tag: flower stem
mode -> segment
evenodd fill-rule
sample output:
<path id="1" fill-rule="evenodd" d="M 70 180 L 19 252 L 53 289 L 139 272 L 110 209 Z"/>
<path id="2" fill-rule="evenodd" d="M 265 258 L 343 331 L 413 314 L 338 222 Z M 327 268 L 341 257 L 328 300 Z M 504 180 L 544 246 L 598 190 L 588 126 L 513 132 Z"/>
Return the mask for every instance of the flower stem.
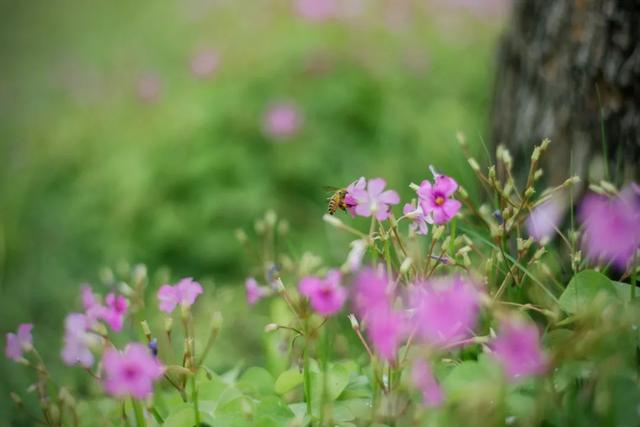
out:
<path id="1" fill-rule="evenodd" d="M 147 426 L 142 409 L 140 402 L 133 398 L 132 397 L 131 401 L 136 421 L 136 423 L 137 427 L 145 427 Z"/>
<path id="2" fill-rule="evenodd" d="M 303 373 L 304 389 L 307 412 L 307 415 L 311 418 L 312 414 L 311 399 L 311 381 L 309 361 L 309 355 L 310 347 L 308 341 L 308 336 L 305 336 L 305 345 L 303 357 Z"/>
<path id="3" fill-rule="evenodd" d="M 193 375 L 191 379 L 191 396 L 193 404 L 194 412 L 194 416 L 195 426 L 199 427 L 201 425 L 199 408 L 198 399 L 198 392 L 196 382 L 196 375 Z"/>

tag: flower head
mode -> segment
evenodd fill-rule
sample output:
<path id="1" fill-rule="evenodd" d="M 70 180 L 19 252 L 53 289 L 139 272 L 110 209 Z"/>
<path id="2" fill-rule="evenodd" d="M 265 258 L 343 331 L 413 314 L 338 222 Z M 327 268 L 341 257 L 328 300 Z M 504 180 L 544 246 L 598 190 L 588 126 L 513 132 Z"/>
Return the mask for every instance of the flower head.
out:
<path id="1" fill-rule="evenodd" d="M 451 220 L 457 213 L 460 209 L 461 203 L 451 197 L 458 188 L 458 184 L 453 178 L 443 175 L 436 175 L 433 186 L 428 180 L 423 180 L 417 191 L 420 201 L 420 205 L 425 215 L 431 215 L 435 224 L 442 224 Z"/>
<path id="2" fill-rule="evenodd" d="M 563 211 L 564 211 L 562 202 L 558 197 L 554 197 L 543 203 L 532 210 L 526 222 L 527 229 L 530 236 L 539 241 L 545 241 L 551 238 L 562 219 Z"/>
<path id="3" fill-rule="evenodd" d="M 102 319 L 116 332 L 121 330 L 128 307 L 128 303 L 126 299 L 123 295 L 117 295 L 113 293 L 109 293 L 105 298 L 105 306 L 101 309 L 100 318 Z"/>
<path id="4" fill-rule="evenodd" d="M 265 287 L 259 285 L 255 279 L 251 277 L 247 279 L 245 283 L 246 295 L 247 301 L 249 305 L 253 305 L 265 296 L 269 294 L 269 289 Z"/>
<path id="5" fill-rule="evenodd" d="M 298 15 L 310 21 L 317 21 L 315 22 L 325 21 L 333 18 L 336 16 L 338 7 L 336 0 L 297 0 L 295 5 Z"/>
<path id="6" fill-rule="evenodd" d="M 152 393 L 154 382 L 163 375 L 163 368 L 160 364 L 152 355 L 149 350 L 144 344 L 134 343 L 126 346 L 122 353 L 113 348 L 107 349 L 103 356 L 103 364 L 105 377 L 104 384 L 105 390 L 110 394 L 114 396 L 121 397 L 129 396 L 140 399 L 146 398 Z"/>
<path id="7" fill-rule="evenodd" d="M 98 336 L 89 331 L 95 321 L 91 319 L 87 315 L 80 313 L 70 313 L 65 320 L 65 327 L 64 344 L 62 352 L 62 359 L 68 365 L 72 365 L 79 364 L 85 367 L 91 367 L 94 361 L 94 357 L 90 348 L 98 343 Z"/>
<path id="8" fill-rule="evenodd" d="M 191 59 L 189 66 L 192 73 L 196 76 L 202 78 L 207 78 L 214 74 L 218 67 L 219 63 L 219 57 L 218 52 L 212 49 L 198 51 Z"/>
<path id="9" fill-rule="evenodd" d="M 297 133 L 302 123 L 302 118 L 297 108 L 293 103 L 282 102 L 271 105 L 266 112 L 263 119 L 263 130 L 266 135 L 277 140 L 282 140 L 290 137 Z"/>
<path id="10" fill-rule="evenodd" d="M 535 324 L 527 323 L 519 319 L 511 319 L 501 324 L 500 333 L 493 341 L 490 346 L 492 350 L 492 356 L 501 363 L 507 376 L 513 380 L 523 377 L 544 373 L 547 366 L 547 360 L 540 346 L 539 332 Z"/>
<path id="11" fill-rule="evenodd" d="M 368 180 L 366 190 L 355 190 L 350 193 L 356 200 L 355 213 L 360 216 L 369 217 L 374 216 L 380 221 L 387 219 L 390 213 L 390 209 L 391 205 L 398 204 L 400 200 L 399 195 L 393 190 L 383 191 L 386 186 L 386 181 L 381 178 L 376 178 Z"/>
<path id="12" fill-rule="evenodd" d="M 160 287 L 157 295 L 159 302 L 159 309 L 164 312 L 171 313 L 179 303 L 180 304 L 185 307 L 189 307 L 193 305 L 198 296 L 203 292 L 202 286 L 191 278 L 182 278 L 177 284 L 173 286 L 166 284 Z"/>
<path id="13" fill-rule="evenodd" d="M 388 308 L 390 304 L 390 296 L 388 290 L 388 281 L 385 272 L 381 270 L 377 270 L 367 267 L 360 271 L 355 279 L 354 285 L 355 291 L 353 299 L 355 310 L 361 317 L 366 317 L 370 312 L 378 310 L 380 308 Z"/>
<path id="14" fill-rule="evenodd" d="M 385 360 L 392 360 L 405 337 L 407 329 L 405 316 L 387 306 L 380 306 L 369 311 L 366 320 L 367 334 L 371 341 L 377 353 Z"/>
<path id="15" fill-rule="evenodd" d="M 32 332 L 33 324 L 25 323 L 19 325 L 16 333 L 7 333 L 6 338 L 6 344 L 5 351 L 6 357 L 15 361 L 22 359 L 24 351 L 28 351 L 32 346 Z"/>
<path id="16" fill-rule="evenodd" d="M 429 365 L 420 359 L 414 362 L 412 369 L 412 380 L 415 386 L 422 392 L 423 400 L 425 406 L 432 407 L 438 406 L 444 401 L 444 394 Z"/>
<path id="17" fill-rule="evenodd" d="M 416 307 L 415 320 L 418 326 L 418 332 L 425 341 L 431 344 L 441 346 L 447 346 L 467 337 L 475 325 L 479 309 L 479 293 L 471 283 L 458 276 L 451 276 L 431 280 L 426 283 L 418 285 L 412 293 L 412 304 Z"/>
<path id="18" fill-rule="evenodd" d="M 412 220 L 410 227 L 416 234 L 426 235 L 428 231 L 428 224 L 434 223 L 430 216 L 424 214 L 421 206 L 416 207 L 413 202 L 404 205 L 403 210 L 403 214 L 408 218 Z"/>
<path id="19" fill-rule="evenodd" d="M 346 193 L 344 201 L 347 208 L 347 210 L 352 217 L 356 217 L 356 211 L 357 201 L 355 197 L 356 192 L 364 191 L 367 185 L 365 177 L 360 177 L 359 179 L 351 183 L 346 189 Z"/>
<path id="20" fill-rule="evenodd" d="M 632 258 L 635 252 L 640 246 L 640 202 L 633 186 L 623 191 L 619 196 L 611 198 L 594 194 L 587 195 L 582 203 L 579 213 L 579 218 L 584 228 L 583 248 L 590 259 L 600 261 L 611 262 L 619 268 L 625 268 Z"/>
<path id="21" fill-rule="evenodd" d="M 309 298 L 311 306 L 316 312 L 324 316 L 330 316 L 340 311 L 347 297 L 347 291 L 340 285 L 341 277 L 339 271 L 330 269 L 325 278 L 310 276 L 304 277 L 299 284 L 299 290 L 301 294 Z"/>

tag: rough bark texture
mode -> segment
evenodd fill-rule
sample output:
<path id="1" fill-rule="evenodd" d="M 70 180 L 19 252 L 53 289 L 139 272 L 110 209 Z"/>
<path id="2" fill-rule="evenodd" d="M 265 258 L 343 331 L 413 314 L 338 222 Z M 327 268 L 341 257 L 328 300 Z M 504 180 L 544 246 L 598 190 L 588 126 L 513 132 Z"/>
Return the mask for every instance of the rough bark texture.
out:
<path id="1" fill-rule="evenodd" d="M 606 138 L 609 178 L 618 181 L 640 178 L 640 0 L 514 0 L 510 26 L 504 35 L 499 49 L 498 66 L 492 121 L 493 142 L 505 144 L 511 151 L 517 165 L 525 165 L 534 145 L 547 136 L 553 141 L 546 158 L 545 173 L 550 184 L 560 183 L 568 175 L 570 163 L 575 173 L 594 179 L 602 178 L 605 172 L 601 128 L 602 124 Z"/>

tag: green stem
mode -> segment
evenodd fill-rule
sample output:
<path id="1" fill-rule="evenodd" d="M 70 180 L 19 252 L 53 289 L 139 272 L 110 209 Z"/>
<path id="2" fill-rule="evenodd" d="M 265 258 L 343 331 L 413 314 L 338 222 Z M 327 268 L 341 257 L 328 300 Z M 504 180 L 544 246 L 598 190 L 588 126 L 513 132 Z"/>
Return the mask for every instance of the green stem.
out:
<path id="1" fill-rule="evenodd" d="M 164 419 L 157 409 L 156 410 L 155 406 L 151 406 L 149 409 L 154 418 L 159 424 L 163 424 L 164 423 Z"/>
<path id="2" fill-rule="evenodd" d="M 136 421 L 136 423 L 137 427 L 146 427 L 147 425 L 144 416 L 142 408 L 143 407 L 139 404 L 141 403 L 135 399 L 132 398 L 131 401 Z"/>
<path id="3" fill-rule="evenodd" d="M 305 398 L 307 411 L 307 415 L 311 418 L 312 414 L 311 397 L 311 381 L 309 361 L 309 355 L 310 347 L 308 341 L 308 335 L 304 338 L 306 339 L 303 358 L 303 375 Z"/>
<path id="4" fill-rule="evenodd" d="M 191 379 L 191 396 L 193 404 L 194 414 L 195 426 L 199 427 L 201 424 L 199 408 L 198 399 L 198 392 L 196 382 L 196 375 L 193 375 Z"/>
<path id="5" fill-rule="evenodd" d="M 328 368 L 329 362 L 331 341 L 329 324 L 332 322 L 329 320 L 326 324 L 324 330 L 323 338 L 322 365 L 323 375 L 323 379 L 321 401 L 321 406 L 319 426 L 322 427 L 324 424 L 325 406 L 327 402 L 328 378 L 329 370 Z"/>

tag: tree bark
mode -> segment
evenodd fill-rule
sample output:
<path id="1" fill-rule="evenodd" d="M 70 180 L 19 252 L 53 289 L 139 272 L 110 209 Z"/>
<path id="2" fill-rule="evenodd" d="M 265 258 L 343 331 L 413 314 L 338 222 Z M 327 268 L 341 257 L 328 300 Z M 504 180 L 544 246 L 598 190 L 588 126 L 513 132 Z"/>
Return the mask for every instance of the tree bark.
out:
<path id="1" fill-rule="evenodd" d="M 510 25 L 500 41 L 492 118 L 493 141 L 510 149 L 516 165 L 526 165 L 534 144 L 549 136 L 552 142 L 544 161 L 546 180 L 551 186 L 560 183 L 571 173 L 595 180 L 606 178 L 617 183 L 640 178 L 640 0 L 514 0 Z"/>

